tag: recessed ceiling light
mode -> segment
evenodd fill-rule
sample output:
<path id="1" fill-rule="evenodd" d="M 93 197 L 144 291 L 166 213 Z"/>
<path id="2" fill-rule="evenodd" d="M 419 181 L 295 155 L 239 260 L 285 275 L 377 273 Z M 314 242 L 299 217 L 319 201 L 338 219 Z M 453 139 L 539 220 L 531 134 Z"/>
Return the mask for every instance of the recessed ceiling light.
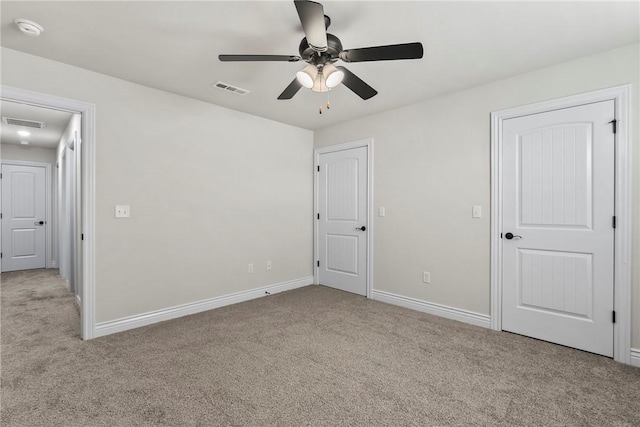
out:
<path id="1" fill-rule="evenodd" d="M 21 139 L 20 144 L 25 145 L 29 145 L 29 141 L 26 141 L 22 140 Z"/>
<path id="2" fill-rule="evenodd" d="M 18 131 L 17 130 L 18 135 L 25 137 L 30 136 L 31 134 L 30 132 L 22 130 Z"/>
<path id="3" fill-rule="evenodd" d="M 21 18 L 17 18 L 14 22 L 23 33 L 30 36 L 36 37 L 40 35 L 45 29 L 39 24 L 33 21 Z"/>

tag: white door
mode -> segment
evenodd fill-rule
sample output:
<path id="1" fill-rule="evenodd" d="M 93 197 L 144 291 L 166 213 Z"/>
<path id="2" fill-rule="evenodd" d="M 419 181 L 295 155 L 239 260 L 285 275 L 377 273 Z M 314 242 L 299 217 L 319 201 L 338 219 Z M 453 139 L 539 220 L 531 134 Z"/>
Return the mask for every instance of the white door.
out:
<path id="1" fill-rule="evenodd" d="M 319 284 L 366 296 L 367 292 L 368 204 L 368 169 L 367 146 L 319 155 L 319 214 L 318 225 L 319 243 Z"/>
<path id="2" fill-rule="evenodd" d="M 503 213 L 503 268 L 502 329 L 556 343 L 608 356 L 613 356 L 614 228 L 614 136 L 610 122 L 615 116 L 613 100 L 504 120 L 503 125 Z"/>
<path id="3" fill-rule="evenodd" d="M 46 226 L 45 222 L 46 200 L 46 176 L 44 167 L 25 166 L 2 164 L 2 271 L 11 271 L 42 268 L 46 268 Z"/>

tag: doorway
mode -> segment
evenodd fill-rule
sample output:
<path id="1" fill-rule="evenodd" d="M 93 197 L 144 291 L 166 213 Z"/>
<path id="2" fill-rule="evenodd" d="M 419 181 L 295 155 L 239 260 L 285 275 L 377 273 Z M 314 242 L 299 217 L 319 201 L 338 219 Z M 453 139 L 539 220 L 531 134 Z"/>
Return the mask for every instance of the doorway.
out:
<path id="1" fill-rule="evenodd" d="M 68 289 L 74 294 L 76 303 L 81 304 L 80 265 L 76 255 L 79 251 L 81 223 L 81 181 L 78 172 L 82 159 L 80 154 L 81 140 L 81 115 L 72 112 L 1 100 L 3 126 L 1 138 L 2 146 L 2 213 L 0 217 L 2 224 L 2 271 L 6 272 L 59 267 L 57 272 L 67 283 Z"/>
<path id="2" fill-rule="evenodd" d="M 76 115 L 81 124 L 76 139 L 71 138 L 73 144 L 81 141 L 82 150 L 76 145 L 75 152 L 81 160 L 76 164 L 82 168 L 76 168 L 74 174 L 69 173 L 69 182 L 76 180 L 82 183 L 78 187 L 79 202 L 74 206 L 77 213 L 77 233 L 73 236 L 69 233 L 69 241 L 73 239 L 76 250 L 69 255 L 73 257 L 73 266 L 67 269 L 75 272 L 75 285 L 77 289 L 77 300 L 80 306 L 81 337 L 86 340 L 94 337 L 95 333 L 95 193 L 95 105 L 83 102 L 6 86 L 2 86 L 0 98 L 4 101 L 72 113 Z"/>
<path id="3" fill-rule="evenodd" d="M 492 113 L 492 292 L 491 323 L 493 329 L 509 331 L 600 354 L 630 364 L 630 193 L 630 163 L 628 141 L 628 101 L 629 87 L 625 86 Z"/>
<path id="4" fill-rule="evenodd" d="M 316 170 L 315 189 L 315 252 L 316 256 L 315 275 L 316 283 L 353 293 L 369 297 L 371 293 L 372 251 L 372 174 L 373 140 L 364 140 L 315 150 L 315 166 Z"/>

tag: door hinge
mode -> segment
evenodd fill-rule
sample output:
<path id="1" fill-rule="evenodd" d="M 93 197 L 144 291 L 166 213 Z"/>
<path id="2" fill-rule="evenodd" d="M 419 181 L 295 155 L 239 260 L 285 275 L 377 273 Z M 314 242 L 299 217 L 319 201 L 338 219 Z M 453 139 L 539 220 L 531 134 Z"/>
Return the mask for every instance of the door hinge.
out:
<path id="1" fill-rule="evenodd" d="M 320 215 L 318 212 L 317 217 L 318 221 L 320 219 Z"/>
<path id="2" fill-rule="evenodd" d="M 84 238 L 84 234 L 81 234 L 81 239 L 83 242 Z"/>
<path id="3" fill-rule="evenodd" d="M 607 123 L 612 124 L 612 131 L 615 135 L 617 132 L 617 121 L 618 120 L 614 119 L 611 121 Z"/>
<path id="4" fill-rule="evenodd" d="M 616 216 L 613 216 L 612 219 L 612 226 L 615 230 L 616 226 Z"/>
<path id="5" fill-rule="evenodd" d="M 614 311 L 616 310 L 612 311 L 612 322 L 615 323 L 616 323 L 616 311 Z"/>
<path id="6" fill-rule="evenodd" d="M 0 213 L 0 219 L 2 219 L 3 215 L 4 214 Z"/>
<path id="7" fill-rule="evenodd" d="M 320 267 L 320 262 L 318 259 L 317 263 L 317 267 Z"/>
<path id="8" fill-rule="evenodd" d="M 317 169 L 318 173 L 320 171 L 320 167 L 318 164 Z"/>
<path id="9" fill-rule="evenodd" d="M 500 233 L 500 237 L 502 240 L 503 236 L 503 233 Z"/>
<path id="10" fill-rule="evenodd" d="M 3 255 L 0 251 L 0 257 L 1 259 Z"/>

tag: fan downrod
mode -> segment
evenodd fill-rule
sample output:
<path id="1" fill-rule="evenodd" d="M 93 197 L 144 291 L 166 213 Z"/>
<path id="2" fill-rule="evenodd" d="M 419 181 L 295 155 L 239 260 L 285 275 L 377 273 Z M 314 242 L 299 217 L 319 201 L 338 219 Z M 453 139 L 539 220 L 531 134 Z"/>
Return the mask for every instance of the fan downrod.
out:
<path id="1" fill-rule="evenodd" d="M 339 59 L 339 55 L 343 50 L 341 42 L 335 35 L 327 33 L 327 50 L 324 52 L 316 52 L 308 43 L 306 37 L 302 39 L 299 48 L 300 57 L 305 61 L 316 65 L 325 63 L 330 61 L 332 62 Z"/>

